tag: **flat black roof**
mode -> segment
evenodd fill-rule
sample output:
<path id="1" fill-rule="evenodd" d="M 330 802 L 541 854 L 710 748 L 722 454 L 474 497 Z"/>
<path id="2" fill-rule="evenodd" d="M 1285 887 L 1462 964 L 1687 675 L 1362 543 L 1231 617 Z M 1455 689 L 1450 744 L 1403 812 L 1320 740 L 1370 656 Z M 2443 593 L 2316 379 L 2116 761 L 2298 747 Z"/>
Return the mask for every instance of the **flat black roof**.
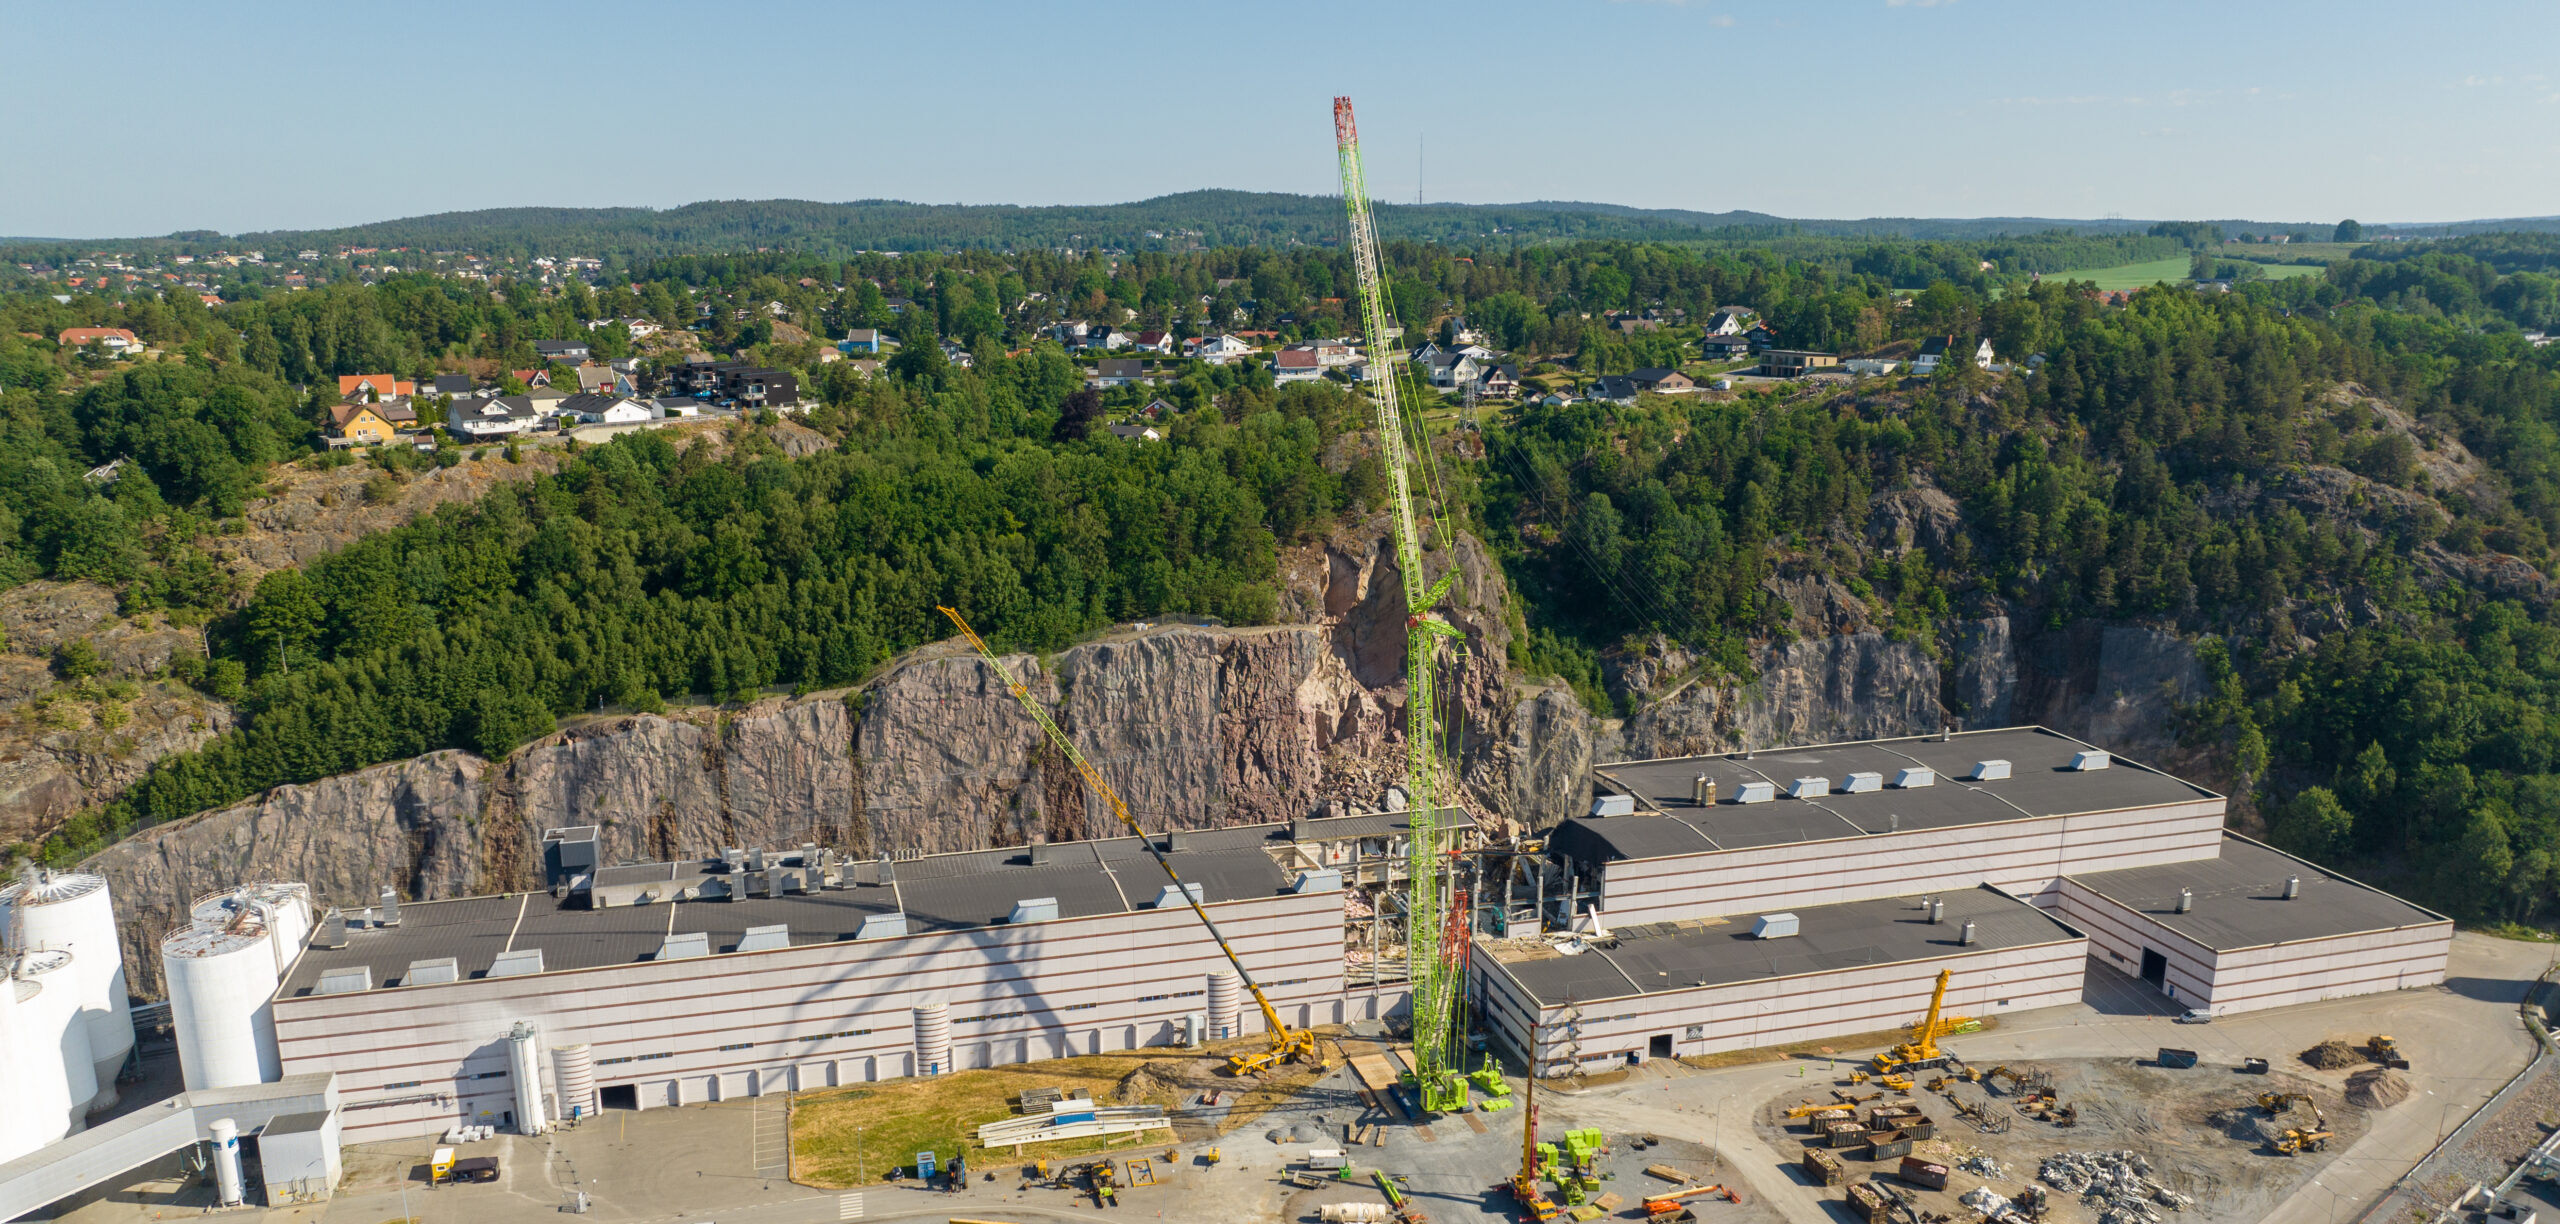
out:
<path id="1" fill-rule="evenodd" d="M 1560 851 L 1589 862 L 1650 858 L 1874 834 L 2133 808 L 2220 798 L 2212 792 L 2118 756 L 2099 770 L 2073 770 L 2070 763 L 2093 746 L 2038 726 L 1930 736 L 1759 750 L 1746 759 L 1742 753 L 1596 765 L 1595 790 L 1633 796 L 1638 812 L 1628 816 L 1572 818 L 1561 825 L 1550 842 Z M 1832 792 L 1818 799 L 1788 799 L 1788 786 L 1800 777 L 1826 777 Z M 1899 771 L 1915 765 L 1936 771 L 1934 786 L 1905 790 L 1890 785 Z M 1750 805 L 1734 801 L 1743 782 L 1774 783 L 1779 797 Z M 1884 788 L 1856 794 L 1840 793 L 1853 772 L 1881 773 Z M 1977 762 L 2010 761 L 2011 777 L 1989 781 L 1968 780 Z M 1703 807 L 1692 801 L 1694 781 L 1701 772 L 1715 781 L 1717 802 Z"/>
<path id="2" fill-rule="evenodd" d="M 2226 833 L 2217 858 L 2070 876 L 2069 880 L 2217 952 L 2448 921 L 2445 917 L 2252 840 Z M 2287 877 L 2300 877 L 2300 894 L 2291 901 L 2282 896 Z M 2193 904 L 2189 913 L 2176 912 L 2181 889 L 2192 890 Z"/>
<path id="3" fill-rule="evenodd" d="M 1546 948 L 1495 944 L 1495 958 L 1540 1004 L 1552 1006 L 2046 944 L 2080 938 L 2079 933 L 2028 904 L 1988 886 L 1934 895 L 1944 902 L 1943 922 L 1931 924 L 1918 895 L 1792 909 L 1800 927 L 1798 935 L 1766 940 L 1752 937 L 1755 915 L 1630 927 L 1618 932 L 1615 948 L 1594 947 L 1570 957 Z M 1960 942 L 1964 922 L 1975 924 L 1975 942 L 1969 949 Z"/>
<path id="4" fill-rule="evenodd" d="M 1121 838 L 1041 846 L 1019 847 L 933 855 L 893 863 L 894 883 L 860 884 L 802 894 L 595 907 L 564 905 L 545 892 L 404 903 L 397 928 L 350 927 L 347 947 L 306 949 L 280 990 L 280 997 L 310 996 L 327 971 L 365 967 L 373 987 L 398 986 L 413 962 L 453 956 L 464 980 L 484 977 L 501 952 L 541 949 L 544 973 L 649 961 L 669 934 L 705 933 L 712 954 L 734 951 L 750 927 L 786 925 L 793 947 L 853 939 L 870 916 L 905 913 L 910 933 L 974 929 L 1005 923 L 1019 901 L 1054 898 L 1062 919 L 1150 909 L 1170 882 L 1136 838 Z M 1293 842 L 1291 823 L 1176 831 L 1169 854 L 1183 880 L 1199 886 L 1204 901 L 1219 902 L 1280 895 L 1294 883 L 1269 851 Z M 1373 813 L 1303 821 L 1310 842 L 1397 835 L 1411 828 L 1406 813 Z M 664 879 L 685 882 L 720 871 L 714 863 L 679 862 L 605 866 L 595 872 L 601 883 Z M 1473 828 L 1464 812 L 1449 808 L 1440 816 L 1443 829 Z"/>

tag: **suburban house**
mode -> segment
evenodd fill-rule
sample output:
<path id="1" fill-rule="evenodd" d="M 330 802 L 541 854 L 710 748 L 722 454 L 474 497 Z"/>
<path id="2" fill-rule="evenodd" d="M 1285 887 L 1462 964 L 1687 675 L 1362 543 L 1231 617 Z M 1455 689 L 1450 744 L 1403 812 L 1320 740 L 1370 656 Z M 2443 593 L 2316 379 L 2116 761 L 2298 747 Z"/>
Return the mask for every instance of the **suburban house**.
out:
<path id="1" fill-rule="evenodd" d="M 1305 346 L 1291 346 L 1273 355 L 1273 376 L 1276 383 L 1284 383 L 1313 380 L 1322 377 L 1323 369 L 1313 348 Z"/>
<path id="2" fill-rule="evenodd" d="M 465 405 L 457 405 L 448 410 L 446 428 L 448 432 L 470 439 L 483 440 L 525 433 L 536 427 L 544 417 L 543 411 L 527 396 L 503 396 L 477 400 Z"/>
<path id="3" fill-rule="evenodd" d="M 1745 330 L 1745 322 L 1740 313 L 1732 310 L 1719 310 L 1710 315 L 1703 325 L 1705 335 L 1709 337 L 1738 336 Z"/>
<path id="4" fill-rule="evenodd" d="M 1933 374 L 1941 362 L 1953 354 L 1963 354 L 1965 350 L 1959 338 L 1951 336 L 1935 336 L 1924 341 L 1912 364 L 1913 373 L 1925 376 Z M 1976 366 L 1988 365 L 1993 359 L 1993 347 L 1987 339 L 1982 339 L 1973 347 L 1971 361 Z"/>
<path id="5" fill-rule="evenodd" d="M 1520 385 L 1520 370 L 1516 363 L 1505 362 L 1484 365 L 1478 380 L 1478 394 L 1485 398 L 1510 398 L 1518 393 Z"/>
<path id="6" fill-rule="evenodd" d="M 1695 381 L 1676 370 L 1658 367 L 1633 370 L 1627 377 L 1641 390 L 1662 393 L 1673 393 L 1695 390 Z"/>
<path id="7" fill-rule="evenodd" d="M 396 428 L 383 414 L 378 405 L 363 403 L 342 403 L 331 408 L 330 444 L 335 446 L 388 444 L 395 437 Z"/>
<path id="8" fill-rule="evenodd" d="M 1751 326 L 1743 334 L 1753 352 L 1758 352 L 1774 347 L 1777 343 L 1777 334 L 1765 324 Z"/>
<path id="9" fill-rule="evenodd" d="M 648 319 L 635 317 L 621 320 L 628 334 L 632 339 L 641 339 L 663 330 L 658 323 Z"/>
<path id="10" fill-rule="evenodd" d="M 1481 343 L 1485 338 L 1481 331 L 1472 326 L 1463 315 L 1453 317 L 1448 324 L 1453 342 L 1462 345 Z"/>
<path id="11" fill-rule="evenodd" d="M 1603 376 L 1595 381 L 1589 389 L 1586 398 L 1595 401 L 1603 401 L 1631 407 L 1636 403 L 1640 388 L 1630 376 Z"/>
<path id="12" fill-rule="evenodd" d="M 1176 340 L 1170 332 L 1157 330 L 1148 330 L 1138 333 L 1134 342 L 1134 347 L 1139 350 L 1167 355 L 1173 355 Z"/>
<path id="13" fill-rule="evenodd" d="M 878 329 L 868 328 L 857 328 L 849 331 L 845 339 L 838 344 L 839 349 L 849 354 L 858 352 L 876 354 L 882 352 L 882 337 Z"/>
<path id="14" fill-rule="evenodd" d="M 1078 344 L 1084 350 L 1109 350 L 1128 347 L 1135 338 L 1132 333 L 1120 330 L 1109 325 L 1091 325 L 1083 332 Z"/>
<path id="15" fill-rule="evenodd" d="M 1225 364 L 1252 351 L 1252 347 L 1244 341 L 1233 335 L 1222 334 L 1217 336 L 1196 338 L 1186 343 L 1187 355 L 1214 364 Z"/>
<path id="16" fill-rule="evenodd" d="M 974 367 L 974 356 L 965 348 L 953 341 L 945 339 L 940 341 L 940 349 L 947 365 L 960 369 L 969 369 Z"/>
<path id="17" fill-rule="evenodd" d="M 125 328 L 84 327 L 66 329 L 59 334 L 58 343 L 63 348 L 79 348 L 94 343 L 99 345 L 109 353 L 121 355 L 130 352 L 139 352 L 144 346 L 134 333 Z"/>
<path id="18" fill-rule="evenodd" d="M 1798 350 L 1772 349 L 1763 352 L 1759 372 L 1768 377 L 1795 378 L 1817 370 L 1836 368 L 1842 360 L 1835 354 Z"/>
<path id="19" fill-rule="evenodd" d="M 617 424 L 631 424 L 654 419 L 657 414 L 648 405 L 616 395 L 606 394 L 582 393 L 561 401 L 555 413 L 563 417 L 573 417 L 586 423 Z"/>
<path id="20" fill-rule="evenodd" d="M 1728 360 L 1746 357 L 1752 352 L 1752 341 L 1737 333 L 1731 334 L 1710 334 L 1701 341 L 1702 356 L 1710 360 Z"/>
<path id="21" fill-rule="evenodd" d="M 653 417 L 661 419 L 687 418 L 702 416 L 702 403 L 687 397 L 662 397 L 649 402 L 648 406 Z"/>
<path id="22" fill-rule="evenodd" d="M 1476 381 L 1482 372 L 1475 358 L 1454 353 L 1442 352 L 1425 359 L 1419 363 L 1424 367 L 1431 385 L 1438 387 L 1459 387 Z"/>
<path id="23" fill-rule="evenodd" d="M 590 346 L 584 341 L 537 340 L 533 346 L 538 356 L 547 362 L 577 363 L 588 360 L 591 354 Z"/>
<path id="24" fill-rule="evenodd" d="M 467 374 L 445 374 L 434 376 L 427 389 L 429 393 L 460 399 L 472 397 L 476 388 L 474 380 Z"/>
<path id="25" fill-rule="evenodd" d="M 1109 432 L 1115 437 L 1126 440 L 1160 441 L 1162 436 L 1159 431 L 1150 426 L 1127 423 L 1116 423 L 1108 426 Z"/>
<path id="26" fill-rule="evenodd" d="M 676 394 L 751 411 L 762 407 L 795 412 L 799 404 L 796 374 L 757 366 L 741 361 L 690 361 L 669 373 L 670 386 Z"/>
<path id="27" fill-rule="evenodd" d="M 1152 400 L 1140 409 L 1136 415 L 1153 420 L 1176 414 L 1178 410 L 1169 402 L 1161 398 Z"/>
<path id="28" fill-rule="evenodd" d="M 1580 401 L 1571 391 L 1554 391 L 1539 397 L 1535 402 L 1541 406 L 1551 408 L 1568 406 Z"/>
<path id="29" fill-rule="evenodd" d="M 1892 359 L 1872 358 L 1856 358 L 1842 362 L 1842 368 L 1850 374 L 1865 377 L 1889 374 L 1900 367 L 1900 362 Z"/>
<path id="30" fill-rule="evenodd" d="M 1097 363 L 1095 381 L 1099 387 L 1116 387 L 1151 382 L 1145 372 L 1145 361 L 1137 358 L 1104 358 Z"/>
<path id="31" fill-rule="evenodd" d="M 338 381 L 340 398 L 344 400 L 362 398 L 369 393 L 374 400 L 384 400 L 412 394 L 415 388 L 414 383 L 401 381 L 388 374 L 339 375 Z"/>
<path id="32" fill-rule="evenodd" d="M 580 393 L 625 393 L 631 389 L 626 380 L 609 366 L 599 363 L 589 363 L 578 366 L 576 371 Z"/>
<path id="33" fill-rule="evenodd" d="M 1311 345 L 1320 366 L 1327 368 L 1349 367 L 1360 364 L 1360 355 L 1355 345 L 1347 340 L 1328 340 L 1315 342 Z"/>

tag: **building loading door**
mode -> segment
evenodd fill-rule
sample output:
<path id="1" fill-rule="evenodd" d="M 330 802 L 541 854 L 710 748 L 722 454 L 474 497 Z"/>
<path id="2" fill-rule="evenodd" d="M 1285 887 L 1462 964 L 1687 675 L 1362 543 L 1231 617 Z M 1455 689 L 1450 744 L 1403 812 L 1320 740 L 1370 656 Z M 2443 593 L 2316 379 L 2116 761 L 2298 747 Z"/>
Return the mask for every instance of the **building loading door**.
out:
<path id="1" fill-rule="evenodd" d="M 2140 976 L 2146 981 L 2156 986 L 2165 986 L 2166 958 L 2161 952 L 2145 948 L 2142 954 Z"/>

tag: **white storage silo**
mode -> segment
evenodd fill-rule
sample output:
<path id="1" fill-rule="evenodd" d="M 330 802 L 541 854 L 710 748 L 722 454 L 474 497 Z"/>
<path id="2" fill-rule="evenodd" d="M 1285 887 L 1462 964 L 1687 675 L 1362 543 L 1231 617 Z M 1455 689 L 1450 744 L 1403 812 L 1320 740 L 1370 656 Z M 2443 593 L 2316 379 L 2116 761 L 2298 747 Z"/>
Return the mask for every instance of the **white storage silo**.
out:
<path id="1" fill-rule="evenodd" d="M 1212 1039 L 1232 1038 L 1240 1034 L 1241 984 L 1233 971 L 1221 970 L 1207 974 L 1206 998 L 1209 1034 Z"/>
<path id="2" fill-rule="evenodd" d="M 126 973 L 109 884 L 102 876 L 85 873 L 53 873 L 31 868 L 25 878 L 0 890 L 0 904 L 7 907 L 10 940 L 23 950 L 61 950 L 73 953 L 71 990 L 77 997 L 91 1055 L 97 1090 L 87 1106 L 92 1113 L 117 1103 L 116 1077 L 135 1043 Z"/>
<path id="3" fill-rule="evenodd" d="M 248 884 L 198 900 L 190 911 L 195 925 L 202 927 L 224 927 L 244 912 L 259 914 L 267 926 L 281 979 L 306 947 L 317 920 L 307 886 L 298 883 L 264 882 Z"/>
<path id="4" fill-rule="evenodd" d="M 271 935 L 256 908 L 233 913 L 225 925 L 192 927 L 169 934 L 161 948 L 185 1086 L 189 1091 L 272 1082 L 282 1076 L 270 1004 L 281 979 Z"/>
<path id="5" fill-rule="evenodd" d="M 517 1132 L 526 1135 L 540 1135 L 549 1130 L 548 1113 L 544 1104 L 546 1086 L 541 1071 L 542 1061 L 538 1027 L 520 1020 L 512 1026 L 508 1041 L 509 1067 L 516 1105 L 514 1122 Z"/>
<path id="6" fill-rule="evenodd" d="M 208 1127 L 211 1149 L 211 1162 L 214 1169 L 220 1204 L 226 1207 L 241 1204 L 245 1199 L 245 1188 L 237 1125 L 230 1117 L 213 1120 Z"/>
<path id="7" fill-rule="evenodd" d="M 575 1119 L 594 1115 L 598 1108 L 592 1049 L 589 1043 L 580 1042 L 553 1048 L 552 1057 L 557 1084 L 556 1106 L 564 1118 Z"/>
<path id="8" fill-rule="evenodd" d="M 950 1026 L 947 1004 L 939 1001 L 929 1001 L 914 1006 L 912 1019 L 915 1060 L 914 1073 L 918 1076 L 931 1076 L 947 1074 L 953 1070 L 951 1059 Z"/>
<path id="9" fill-rule="evenodd" d="M 84 1129 L 88 1105 L 98 1091 L 72 954 L 61 949 L 19 953 L 12 968 L 23 1044 L 11 1049 L 10 1056 L 31 1063 L 31 1097 L 23 1106 L 37 1113 L 48 1142 Z"/>

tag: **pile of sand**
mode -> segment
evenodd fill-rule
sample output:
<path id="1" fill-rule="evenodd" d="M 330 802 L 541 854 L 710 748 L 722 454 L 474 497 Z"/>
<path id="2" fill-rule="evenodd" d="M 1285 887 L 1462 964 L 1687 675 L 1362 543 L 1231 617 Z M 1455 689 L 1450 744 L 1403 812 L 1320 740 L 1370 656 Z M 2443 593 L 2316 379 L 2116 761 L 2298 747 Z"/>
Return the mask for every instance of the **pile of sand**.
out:
<path id="1" fill-rule="evenodd" d="M 2317 1069 L 2334 1070 L 2361 1064 L 2367 1061 L 2365 1054 L 2341 1040 L 2331 1039 L 2303 1052 L 2300 1057 L 2303 1062 Z"/>
<path id="2" fill-rule="evenodd" d="M 1109 1095 L 1112 1104 L 1128 1104 L 1180 1102 L 1189 1088 L 1181 1069 L 1161 1061 L 1150 1061 L 1135 1068 L 1122 1078 Z"/>
<path id="3" fill-rule="evenodd" d="M 2365 1108 L 2385 1108 L 2406 1100 L 2412 1091 L 2406 1078 L 2393 1070 L 2382 1068 L 2371 1068 L 2349 1076 L 2344 1094 L 2350 1103 Z"/>

